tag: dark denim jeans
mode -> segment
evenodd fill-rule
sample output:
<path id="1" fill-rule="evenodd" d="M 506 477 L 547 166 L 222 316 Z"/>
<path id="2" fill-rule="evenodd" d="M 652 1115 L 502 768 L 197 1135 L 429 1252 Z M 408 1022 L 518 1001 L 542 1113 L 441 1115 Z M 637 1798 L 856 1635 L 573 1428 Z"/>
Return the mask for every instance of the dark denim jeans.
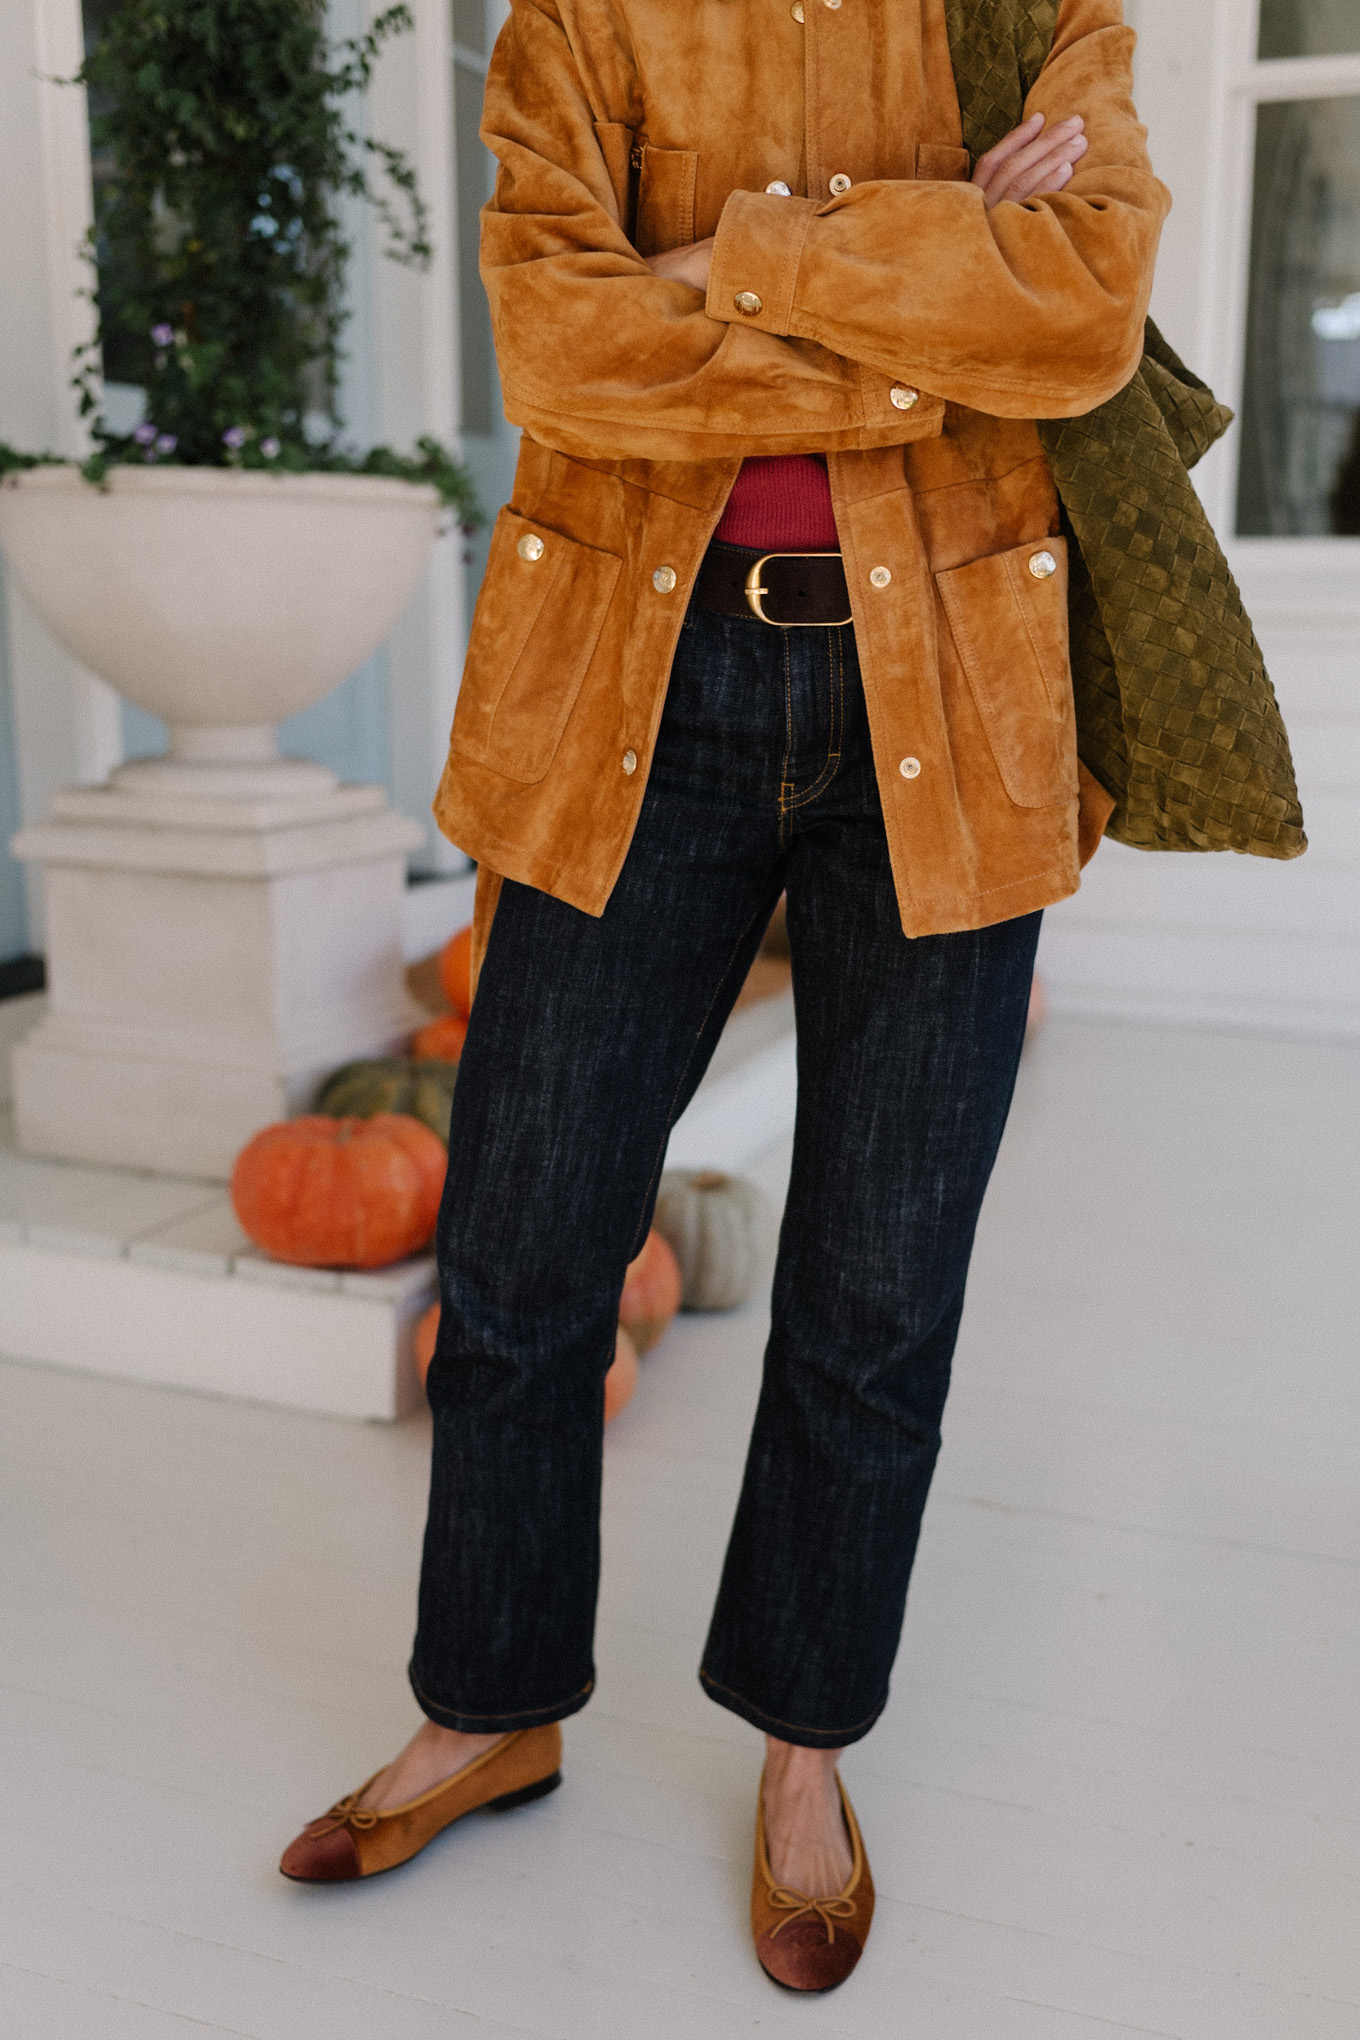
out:
<path id="1" fill-rule="evenodd" d="M 852 630 L 790 630 L 692 612 L 684 626 L 637 833 L 605 913 L 597 919 L 515 883 L 502 889 L 455 1094 L 439 1243 L 443 1314 L 429 1382 L 435 1453 L 411 1682 L 432 1719 L 466 1731 L 509 1731 L 569 1715 L 589 1698 L 599 1553 L 602 1399 L 624 1270 L 647 1234 L 670 1127 L 697 1086 L 780 893 L 786 887 L 798 1030 L 798 1120 L 763 1381 L 744 1482 L 700 1676 L 713 1699 L 788 1742 L 831 1748 L 865 1735 L 884 1705 L 939 1434 L 975 1225 L 1014 1089 L 1040 915 L 973 932 L 907 940 L 900 929 Z"/>

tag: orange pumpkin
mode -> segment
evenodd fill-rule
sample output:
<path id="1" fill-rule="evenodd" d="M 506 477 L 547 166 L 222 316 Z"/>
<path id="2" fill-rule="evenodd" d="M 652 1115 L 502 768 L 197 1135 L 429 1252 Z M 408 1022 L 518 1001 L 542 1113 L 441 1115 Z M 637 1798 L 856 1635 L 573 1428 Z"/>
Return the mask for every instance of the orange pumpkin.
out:
<path id="1" fill-rule="evenodd" d="M 264 1128 L 237 1157 L 231 1180 L 231 1196 L 237 1218 L 250 1239 L 275 1259 L 305 1266 L 375 1268 L 400 1260 L 428 1244 L 438 1212 L 446 1164 L 445 1147 L 427 1127 L 405 1114 L 379 1114 L 367 1119 L 308 1116 Z"/>
<path id="2" fill-rule="evenodd" d="M 454 1014 L 466 1020 L 472 1009 L 471 969 L 473 928 L 469 925 L 454 935 L 439 953 L 439 973 L 441 986 Z"/>
<path id="3" fill-rule="evenodd" d="M 456 1063 L 460 1060 L 468 1025 L 467 1018 L 454 1014 L 431 1020 L 415 1034 L 411 1047 L 412 1058 L 418 1061 L 431 1060 Z"/>
<path id="4" fill-rule="evenodd" d="M 639 1366 L 637 1350 L 627 1331 L 620 1325 L 616 1334 L 615 1358 L 605 1376 L 604 1420 L 606 1425 L 630 1402 L 637 1385 Z"/>
<path id="5" fill-rule="evenodd" d="M 682 1276 L 675 1254 L 661 1234 L 654 1230 L 649 1233 L 641 1254 L 628 1266 L 620 1303 L 619 1320 L 630 1335 L 639 1355 L 645 1354 L 659 1340 L 680 1308 L 682 1289 Z"/>
<path id="6" fill-rule="evenodd" d="M 440 1314 L 440 1303 L 436 1300 L 422 1315 L 418 1321 L 414 1332 L 414 1357 L 422 1387 L 426 1381 L 435 1350 Z"/>
<path id="7" fill-rule="evenodd" d="M 621 1326 L 616 1333 L 615 1358 L 605 1376 L 604 1422 L 608 1424 L 630 1400 L 636 1388 L 639 1370 L 637 1350 L 627 1332 Z M 436 1344 L 441 1305 L 437 1301 L 422 1315 L 416 1327 L 414 1344 L 416 1365 L 422 1385 L 426 1383 Z"/>
<path id="8" fill-rule="evenodd" d="M 1036 973 L 1032 978 L 1027 1014 L 1025 1034 L 1027 1039 L 1031 1037 L 1041 1029 L 1047 1017 L 1047 1002 L 1044 985 Z"/>

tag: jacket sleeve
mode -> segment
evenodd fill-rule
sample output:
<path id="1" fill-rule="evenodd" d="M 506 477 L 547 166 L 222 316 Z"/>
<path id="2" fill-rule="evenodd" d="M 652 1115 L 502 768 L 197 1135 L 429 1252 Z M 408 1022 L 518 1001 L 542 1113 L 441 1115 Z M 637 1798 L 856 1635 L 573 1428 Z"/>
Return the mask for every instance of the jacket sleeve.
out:
<path id="1" fill-rule="evenodd" d="M 842 350 L 810 335 L 783 334 L 709 317 L 700 291 L 653 275 L 628 239 L 582 77 L 553 0 L 513 0 L 513 12 L 497 43 L 489 71 L 482 137 L 500 161 L 495 193 L 482 214 L 481 260 L 507 417 L 550 447 L 583 458 L 705 459 L 848 449 L 903 443 L 939 426 L 893 408 L 888 393 L 897 370 L 848 359 Z"/>
<path id="2" fill-rule="evenodd" d="M 1054 123 L 1074 113 L 1084 116 L 1089 149 L 1061 194 L 986 208 L 979 188 L 960 182 L 869 181 L 826 203 L 737 191 L 727 201 L 719 224 L 706 306 L 715 320 L 808 339 L 861 363 L 886 368 L 934 394 L 995 416 L 1065 417 L 1090 411 L 1125 385 L 1139 365 L 1157 241 L 1171 199 L 1152 171 L 1131 97 L 1132 30 L 1123 26 L 1121 0 L 1063 0 L 1052 50 L 1025 106 Z"/>

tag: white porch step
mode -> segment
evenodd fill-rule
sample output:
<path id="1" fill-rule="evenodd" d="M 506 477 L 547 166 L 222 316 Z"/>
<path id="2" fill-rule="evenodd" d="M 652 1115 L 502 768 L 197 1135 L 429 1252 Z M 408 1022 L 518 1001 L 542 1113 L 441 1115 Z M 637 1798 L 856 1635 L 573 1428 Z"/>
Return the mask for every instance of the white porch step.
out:
<path id="1" fill-rule="evenodd" d="M 272 1261 L 248 1243 L 219 1184 L 43 1160 L 18 1153 L 8 1119 L 0 1117 L 0 1353 L 40 1363 L 356 1419 L 392 1420 L 416 1405 L 420 1392 L 413 1359 L 413 1326 L 436 1292 L 432 1255 L 369 1273 L 303 1269 Z M 732 1018 L 696 1096 L 673 1130 L 668 1165 L 738 1170 L 791 1130 L 796 1096 L 792 1000 L 787 994 L 746 1008 Z"/>

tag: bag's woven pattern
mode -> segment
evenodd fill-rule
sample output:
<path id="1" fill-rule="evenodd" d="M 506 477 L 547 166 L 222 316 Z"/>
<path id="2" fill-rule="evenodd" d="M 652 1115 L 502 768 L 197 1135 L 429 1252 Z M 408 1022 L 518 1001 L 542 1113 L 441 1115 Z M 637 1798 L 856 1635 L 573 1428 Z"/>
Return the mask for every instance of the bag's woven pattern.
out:
<path id="1" fill-rule="evenodd" d="M 962 116 L 965 142 L 975 158 L 990 149 L 1021 121 L 1025 96 L 1037 78 L 1051 46 L 1058 13 L 1058 0 L 946 0 L 947 30 Z"/>
<path id="2" fill-rule="evenodd" d="M 1232 414 L 1186 369 L 1149 321 L 1143 363 L 1128 387 L 1087 417 L 1038 423 L 1071 534 L 1071 645 L 1080 755 L 1117 802 L 1106 832 L 1137 847 L 1237 851 L 1288 859 L 1307 847 L 1288 745 L 1277 703 L 1235 583 L 1187 472 L 1226 428 Z M 976 158 L 1015 127 L 1053 39 L 1058 0 L 945 0 L 966 144 Z"/>

